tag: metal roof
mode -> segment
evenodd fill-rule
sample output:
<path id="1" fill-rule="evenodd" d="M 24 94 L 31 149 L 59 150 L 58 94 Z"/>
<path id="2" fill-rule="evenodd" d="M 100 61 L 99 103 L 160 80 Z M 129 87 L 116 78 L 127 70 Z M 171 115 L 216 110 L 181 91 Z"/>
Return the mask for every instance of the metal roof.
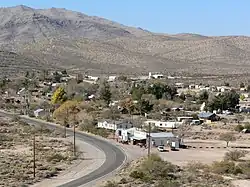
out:
<path id="1" fill-rule="evenodd" d="M 149 135 L 153 138 L 170 138 L 175 137 L 173 133 L 169 132 L 171 133 L 164 132 L 161 132 L 157 133 L 152 133 Z"/>
<path id="2" fill-rule="evenodd" d="M 147 138 L 133 136 L 132 135 L 131 139 L 139 140 L 143 140 Z"/>
<path id="3" fill-rule="evenodd" d="M 208 118 L 216 114 L 209 112 L 203 112 L 199 114 L 198 117 L 201 118 Z"/>

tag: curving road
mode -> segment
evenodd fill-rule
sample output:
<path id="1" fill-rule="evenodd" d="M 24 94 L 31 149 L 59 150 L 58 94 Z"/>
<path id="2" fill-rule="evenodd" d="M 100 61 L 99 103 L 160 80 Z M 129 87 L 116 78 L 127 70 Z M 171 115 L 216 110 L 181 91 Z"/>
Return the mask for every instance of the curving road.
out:
<path id="1" fill-rule="evenodd" d="M 106 159 L 104 163 L 96 170 L 82 177 L 64 184 L 59 186 L 60 187 L 75 187 L 82 186 L 86 184 L 101 178 L 109 174 L 120 167 L 124 162 L 126 160 L 126 156 L 124 152 L 119 148 L 112 144 L 100 138 L 85 134 L 77 132 L 76 133 L 76 139 L 79 141 L 83 141 L 87 143 L 91 144 L 96 147 L 103 151 L 105 153 Z M 31 124 L 38 125 L 45 125 L 49 128 L 52 129 L 59 128 L 63 130 L 63 128 L 56 126 L 51 123 L 40 121 L 30 118 L 22 116 L 21 115 L 21 119 L 26 122 Z M 6 113 L 2 111 L 0 111 L 0 116 L 14 117 L 13 116 L 13 114 Z M 73 131 L 69 129 L 67 129 L 67 134 L 69 135 L 73 135 Z"/>

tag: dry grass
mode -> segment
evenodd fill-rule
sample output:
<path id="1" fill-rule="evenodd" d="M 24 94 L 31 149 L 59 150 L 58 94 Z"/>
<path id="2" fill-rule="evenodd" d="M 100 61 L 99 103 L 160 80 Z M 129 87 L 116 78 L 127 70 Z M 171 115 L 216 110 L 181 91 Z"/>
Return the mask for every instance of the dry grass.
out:
<path id="1" fill-rule="evenodd" d="M 32 184 L 41 180 L 45 178 L 49 178 L 55 176 L 62 170 L 66 169 L 68 165 L 72 163 L 75 158 L 72 154 L 72 147 L 71 143 L 67 142 L 61 138 L 61 134 L 57 133 L 57 132 L 42 128 L 34 129 L 28 125 L 24 123 L 16 122 L 12 122 L 5 120 L 1 119 L 0 130 L 1 137 L 0 142 L 1 151 L 0 152 L 0 186 L 19 186 Z M 31 133 L 32 131 L 36 133 L 36 179 L 33 178 L 33 159 L 32 140 L 33 136 Z"/>
<path id="2" fill-rule="evenodd" d="M 99 185 L 106 187 L 119 187 L 136 186 L 141 187 L 145 186 L 152 187 L 188 187 L 203 187 L 218 186 L 222 187 L 231 186 L 230 181 L 223 179 L 222 175 L 213 174 L 209 169 L 209 166 L 194 162 L 189 163 L 186 167 L 181 168 L 170 163 L 162 160 L 156 155 L 154 155 L 154 159 L 141 158 L 131 163 L 118 174 L 113 180 L 108 182 L 104 185 Z"/>
<path id="3" fill-rule="evenodd" d="M 248 63 L 250 58 L 249 49 L 250 38 L 246 37 L 225 37 L 184 40 L 176 40 L 172 39 L 166 40 L 162 39 L 162 36 L 157 36 L 137 38 L 121 37 L 106 41 L 102 41 L 87 39 L 83 39 L 75 41 L 65 41 L 53 40 L 53 42 L 42 41 L 37 44 L 24 47 L 24 52 L 31 53 L 38 56 L 41 50 L 44 56 L 49 59 L 55 59 L 54 64 L 66 66 L 74 70 L 84 70 L 95 71 L 100 73 L 109 72 L 122 72 L 133 73 L 137 72 L 141 73 L 149 71 L 174 72 L 196 73 L 207 74 L 211 73 L 216 74 L 222 74 L 247 73 L 250 67 Z M 69 65 L 69 59 L 71 63 Z"/>

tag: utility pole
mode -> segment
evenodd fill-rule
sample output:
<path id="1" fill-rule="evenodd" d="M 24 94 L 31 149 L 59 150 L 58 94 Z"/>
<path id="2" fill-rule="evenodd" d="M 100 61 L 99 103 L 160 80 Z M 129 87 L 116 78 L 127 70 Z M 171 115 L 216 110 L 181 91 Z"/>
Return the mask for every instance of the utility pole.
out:
<path id="1" fill-rule="evenodd" d="M 73 131 L 73 148 L 74 156 L 76 156 L 76 140 L 75 131 L 75 127 L 77 122 L 76 121 L 76 114 L 80 111 L 76 108 L 74 108 L 73 111 L 74 119 L 73 124 L 74 122 Z"/>
<path id="2" fill-rule="evenodd" d="M 151 123 L 149 123 L 148 132 L 148 158 L 150 156 L 151 146 Z"/>
<path id="3" fill-rule="evenodd" d="M 67 107 L 66 111 L 66 115 L 64 121 L 64 136 L 66 139 L 67 135 L 67 131 L 66 127 L 68 124 L 67 125 L 68 121 L 68 118 L 69 112 Z"/>
<path id="4" fill-rule="evenodd" d="M 75 157 L 76 155 L 76 147 L 75 143 L 76 143 L 75 135 L 75 131 L 76 119 L 75 115 L 76 115 L 74 112 L 74 119 L 73 124 L 74 122 L 73 129 L 73 152 Z"/>
<path id="5" fill-rule="evenodd" d="M 74 126 L 73 130 L 74 134 L 73 144 L 74 148 L 73 146 L 74 151 L 73 149 L 74 153 L 74 156 L 76 156 L 76 148 L 75 141 L 76 143 L 75 134 L 75 125 L 76 123 L 74 121 Z"/>
<path id="6" fill-rule="evenodd" d="M 148 128 L 148 157 L 150 157 L 151 147 L 151 123 L 149 123 Z M 145 116 L 147 119 L 147 115 L 145 112 Z"/>
<path id="7" fill-rule="evenodd" d="M 36 166 L 35 157 L 36 159 L 35 154 L 35 135 L 34 133 L 33 140 L 33 176 L 35 179 L 36 173 Z"/>

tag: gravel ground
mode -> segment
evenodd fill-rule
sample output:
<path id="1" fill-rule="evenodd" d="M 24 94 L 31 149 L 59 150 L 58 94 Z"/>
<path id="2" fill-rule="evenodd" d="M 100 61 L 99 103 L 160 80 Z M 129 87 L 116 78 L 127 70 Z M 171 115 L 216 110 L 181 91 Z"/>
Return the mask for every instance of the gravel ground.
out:
<path id="1" fill-rule="evenodd" d="M 71 181 L 86 175 L 97 169 L 104 163 L 105 159 L 105 155 L 102 151 L 91 145 L 84 142 L 77 141 L 76 144 L 80 152 L 82 152 L 82 153 L 79 160 L 73 165 L 69 168 L 56 177 L 49 179 L 43 180 L 43 181 L 32 186 L 30 187 L 45 187 L 43 186 L 55 187 Z M 68 137 L 68 139 L 72 141 L 72 137 Z"/>

